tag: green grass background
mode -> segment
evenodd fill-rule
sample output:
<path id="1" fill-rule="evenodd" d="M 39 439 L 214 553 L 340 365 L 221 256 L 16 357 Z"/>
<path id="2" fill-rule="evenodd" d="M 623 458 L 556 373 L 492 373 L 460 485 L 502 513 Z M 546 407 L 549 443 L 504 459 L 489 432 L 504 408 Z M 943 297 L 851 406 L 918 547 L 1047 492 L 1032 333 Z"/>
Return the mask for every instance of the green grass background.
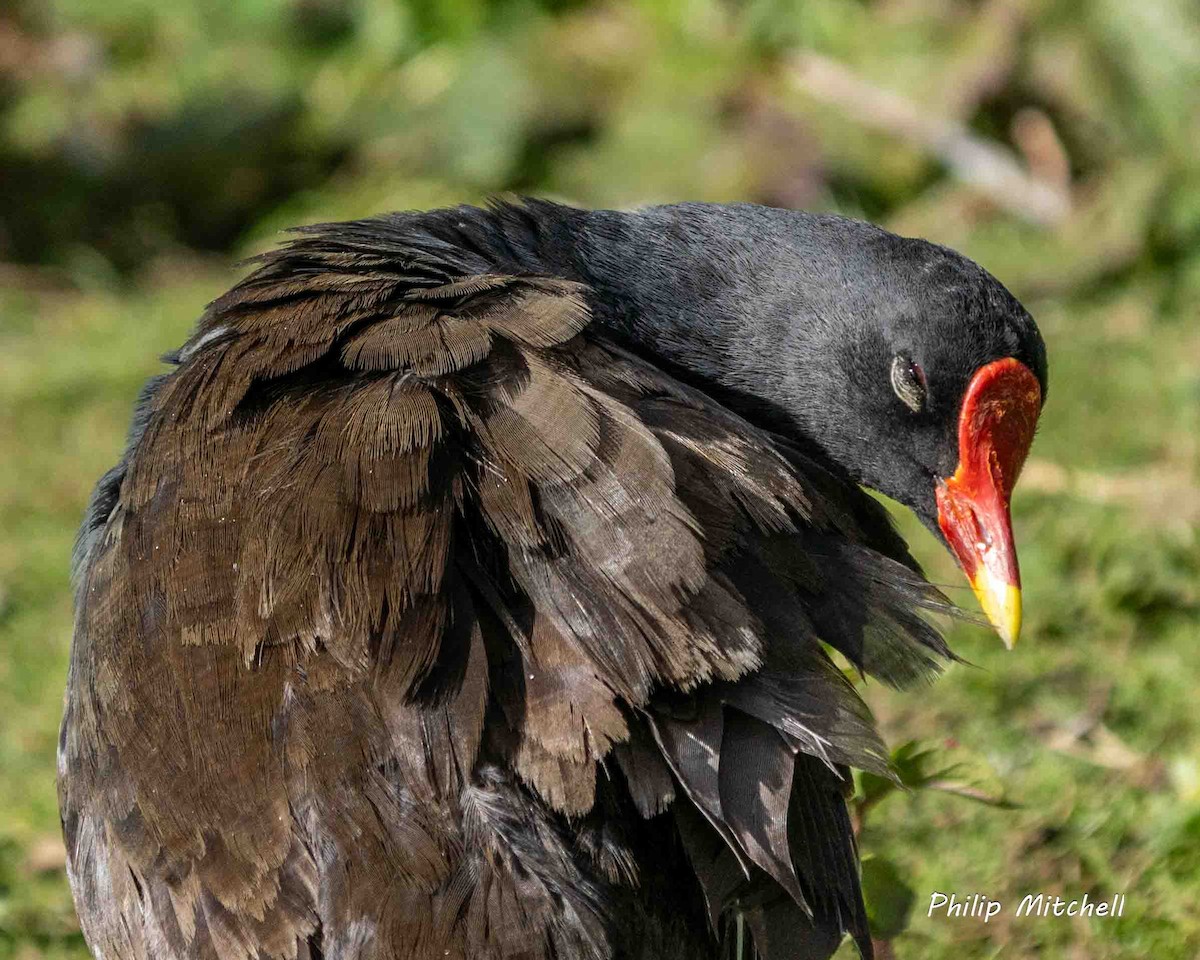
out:
<path id="1" fill-rule="evenodd" d="M 71 624 L 67 560 L 90 484 L 117 458 L 135 392 L 210 300 L 237 276 L 232 260 L 271 243 L 286 224 L 533 191 L 596 207 L 688 199 L 743 200 L 841 211 L 954 245 L 980 260 L 1026 301 L 1048 340 L 1052 384 L 1038 440 L 1015 502 L 1028 619 L 1020 646 L 1010 654 L 983 628 L 954 627 L 953 644 L 967 660 L 927 690 L 866 689 L 891 742 L 919 739 L 969 764 L 974 784 L 1017 805 L 1007 810 L 929 789 L 889 796 L 866 815 L 863 851 L 893 864 L 916 896 L 910 927 L 889 946 L 899 958 L 1195 958 L 1200 950 L 1200 149 L 1200 14 L 1189 0 L 852 0 L 612 3 L 349 0 L 21 0 L 0 10 L 0 960 L 86 957 L 67 893 L 54 796 L 54 750 Z M 1070 211 L 1039 223 L 950 169 L 910 127 L 879 128 L 880 114 L 813 92 L 801 68 L 813 56 L 1012 157 L 1024 171 L 1064 188 Z M 1127 895 L 1123 919 L 1015 919 L 1011 910 L 1025 893 Z M 994 922 L 924 917 L 931 892 L 984 893 L 1009 905 Z M 898 517 L 932 576 L 973 607 L 951 562 L 909 517 Z"/>

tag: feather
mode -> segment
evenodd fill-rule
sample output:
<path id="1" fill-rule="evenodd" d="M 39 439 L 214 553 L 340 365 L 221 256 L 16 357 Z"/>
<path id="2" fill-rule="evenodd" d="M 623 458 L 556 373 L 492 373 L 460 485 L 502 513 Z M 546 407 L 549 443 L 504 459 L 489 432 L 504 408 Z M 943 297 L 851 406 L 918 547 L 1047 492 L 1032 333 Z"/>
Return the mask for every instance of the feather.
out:
<path id="1" fill-rule="evenodd" d="M 648 734 L 639 730 L 637 735 L 624 742 L 617 744 L 613 751 L 614 757 L 623 775 L 632 800 L 643 817 L 650 818 L 666 811 L 675 799 L 675 785 L 669 768 L 659 752 L 647 740 Z"/>
<path id="2" fill-rule="evenodd" d="M 747 857 L 768 874 L 802 907 L 807 907 L 788 845 L 788 804 L 792 789 L 794 758 L 788 745 L 772 728 L 736 710 L 729 710 L 725 712 L 718 773 L 718 788 L 721 817 Z"/>

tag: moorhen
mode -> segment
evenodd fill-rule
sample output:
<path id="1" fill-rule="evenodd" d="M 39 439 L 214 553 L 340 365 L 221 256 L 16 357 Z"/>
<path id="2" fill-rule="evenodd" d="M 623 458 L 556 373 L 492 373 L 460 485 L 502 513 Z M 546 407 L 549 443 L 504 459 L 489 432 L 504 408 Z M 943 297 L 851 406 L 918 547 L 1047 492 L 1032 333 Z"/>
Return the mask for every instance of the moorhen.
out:
<path id="1" fill-rule="evenodd" d="M 952 608 L 925 579 L 868 486 L 910 507 L 952 549 L 999 634 L 1011 645 L 1020 629 L 1019 579 L 1008 505 L 1046 393 L 1046 351 L 1032 318 L 996 279 L 954 251 L 853 220 L 746 205 L 677 204 L 633 212 L 587 211 L 530 199 L 308 227 L 207 308 L 193 336 L 141 393 L 124 457 L 97 485 L 77 546 L 78 604 L 59 760 L 62 817 L 78 914 L 91 951 L 105 960 L 698 960 L 754 951 L 765 960 L 828 958 L 847 932 L 871 952 L 846 795 L 851 767 L 887 775 L 887 752 L 839 660 L 895 686 L 931 677 L 952 654 L 926 615 Z"/>

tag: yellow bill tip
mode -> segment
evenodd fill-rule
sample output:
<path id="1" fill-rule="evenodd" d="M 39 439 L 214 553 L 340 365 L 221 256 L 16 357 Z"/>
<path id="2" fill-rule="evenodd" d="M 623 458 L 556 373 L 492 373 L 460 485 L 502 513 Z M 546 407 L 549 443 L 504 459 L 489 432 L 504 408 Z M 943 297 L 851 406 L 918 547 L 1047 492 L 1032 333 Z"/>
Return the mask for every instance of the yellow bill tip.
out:
<path id="1" fill-rule="evenodd" d="M 1011 650 L 1015 645 L 1021 629 L 1022 615 L 1021 592 L 1019 586 L 995 578 L 989 577 L 985 568 L 971 584 L 974 592 L 985 614 L 996 630 L 1007 649 Z"/>

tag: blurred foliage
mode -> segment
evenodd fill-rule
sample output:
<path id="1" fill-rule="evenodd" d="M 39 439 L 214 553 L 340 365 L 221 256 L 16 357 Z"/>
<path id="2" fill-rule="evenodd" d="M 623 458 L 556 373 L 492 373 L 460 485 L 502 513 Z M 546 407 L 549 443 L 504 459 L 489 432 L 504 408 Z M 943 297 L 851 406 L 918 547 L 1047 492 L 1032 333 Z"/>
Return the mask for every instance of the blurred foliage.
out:
<path id="1" fill-rule="evenodd" d="M 866 691 L 893 743 L 900 784 L 859 779 L 858 810 L 872 923 L 899 958 L 1200 956 L 1200 720 L 1195 709 L 1200 608 L 1200 127 L 1200 10 L 1193 0 L 649 0 L 595 4 L 562 0 L 10 0 L 0 11 L 0 938 L 0 960 L 85 956 L 65 887 L 54 797 L 54 747 L 71 621 L 66 568 L 73 531 L 92 481 L 116 458 L 137 386 L 233 275 L 230 259 L 268 246 L 288 224 L 481 199 L 505 191 L 543 194 L 594 207 L 686 200 L 746 200 L 859 215 L 960 248 L 1003 279 L 1033 310 L 1049 343 L 1052 369 L 1048 408 L 1015 505 L 1027 600 L 1026 638 L 1011 656 L 978 628 L 952 629 L 956 647 L 968 660 L 927 692 Z M 982 892 L 1013 905 L 1027 892 L 1128 896 L 1123 920 L 929 920 L 923 910 L 932 891 Z M 909 516 L 897 517 L 934 577 L 970 605 L 954 565 Z"/>
<path id="2" fill-rule="evenodd" d="M 902 872 L 893 861 L 874 854 L 867 853 L 862 856 L 861 870 L 864 899 L 869 923 L 873 938 L 877 941 L 890 941 L 901 935 L 910 923 L 912 911 L 916 903 L 916 894 L 908 884 Z"/>
<path id="3" fill-rule="evenodd" d="M 855 789 L 852 806 L 860 821 L 864 820 L 868 810 L 898 790 L 938 790 L 1002 808 L 1012 807 L 1011 802 L 1005 799 L 1003 788 L 995 773 L 983 760 L 958 746 L 929 744 L 916 741 L 908 741 L 893 749 L 890 758 L 892 778 L 885 778 L 871 773 L 855 771 Z"/>
<path id="4" fill-rule="evenodd" d="M 229 250 L 268 224 L 516 191 L 546 192 L 601 206 L 690 197 L 838 207 L 940 234 L 980 252 L 1010 283 L 1030 289 L 1077 287 L 1153 261 L 1176 264 L 1163 295 L 1200 284 L 1200 169 L 1196 91 L 1200 84 L 1200 32 L 1189 0 L 1131 4 L 1121 0 L 930 0 L 719 3 L 681 0 L 603 5 L 525 0 L 398 3 L 393 0 L 199 0 L 152 3 L 145 0 L 20 0 L 0 24 L 0 254 L 16 261 L 63 263 L 96 252 L 124 272 L 165 249 Z M 937 116 L 1014 148 L 1036 173 L 1071 178 L 1075 213 L 1052 234 L 980 208 L 978 197 L 943 179 L 932 156 L 795 90 L 791 59 L 797 51 L 817 51 Z"/>
<path id="5" fill-rule="evenodd" d="M 1014 805 L 1004 797 L 1004 789 L 995 772 L 981 757 L 952 743 L 937 744 L 908 741 L 893 749 L 890 755 L 890 778 L 854 770 L 854 791 L 849 803 L 856 834 L 862 836 L 871 809 L 895 792 L 931 790 L 952 794 L 999 808 L 1010 808 Z M 862 886 L 871 932 L 877 943 L 894 940 L 908 928 L 917 898 L 904 872 L 893 860 L 868 851 L 862 855 Z"/>

